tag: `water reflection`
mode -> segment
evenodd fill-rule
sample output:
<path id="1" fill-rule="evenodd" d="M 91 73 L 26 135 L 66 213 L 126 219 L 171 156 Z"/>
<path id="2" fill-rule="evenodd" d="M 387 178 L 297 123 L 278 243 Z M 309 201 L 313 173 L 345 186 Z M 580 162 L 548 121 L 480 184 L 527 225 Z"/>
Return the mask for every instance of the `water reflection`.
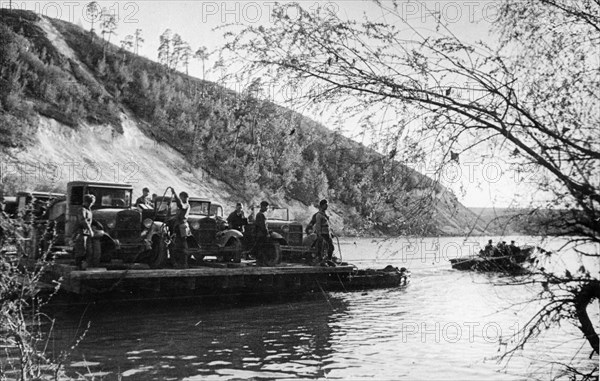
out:
<path id="1" fill-rule="evenodd" d="M 347 302 L 338 297 L 317 295 L 288 303 L 250 304 L 234 307 L 171 304 L 153 307 L 93 307 L 86 310 L 73 308 L 61 312 L 56 318 L 59 323 L 54 333 L 55 348 L 65 348 L 76 334 L 80 321 L 91 321 L 91 325 L 84 339 L 72 356 L 71 372 L 85 373 L 88 367 L 93 373 L 101 372 L 107 380 L 120 375 L 130 380 L 166 379 L 170 377 L 176 379 L 212 376 L 227 378 L 235 377 L 288 378 L 321 378 L 325 376 L 332 349 L 332 323 L 346 314 Z"/>

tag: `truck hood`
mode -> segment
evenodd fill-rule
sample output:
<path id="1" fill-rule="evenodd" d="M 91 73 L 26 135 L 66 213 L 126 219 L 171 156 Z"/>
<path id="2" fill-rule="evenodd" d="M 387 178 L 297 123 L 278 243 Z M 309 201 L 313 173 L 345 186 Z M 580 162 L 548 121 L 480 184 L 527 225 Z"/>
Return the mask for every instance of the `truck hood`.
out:
<path id="1" fill-rule="evenodd" d="M 119 215 L 129 215 L 129 216 L 137 214 L 136 223 L 139 223 L 141 220 L 141 211 L 134 209 L 110 208 L 105 209 L 99 209 L 93 211 L 93 219 L 99 222 L 103 225 L 105 229 L 110 230 L 107 225 L 110 221 L 114 223 Z M 132 226 L 133 229 L 138 228 L 138 226 Z"/>

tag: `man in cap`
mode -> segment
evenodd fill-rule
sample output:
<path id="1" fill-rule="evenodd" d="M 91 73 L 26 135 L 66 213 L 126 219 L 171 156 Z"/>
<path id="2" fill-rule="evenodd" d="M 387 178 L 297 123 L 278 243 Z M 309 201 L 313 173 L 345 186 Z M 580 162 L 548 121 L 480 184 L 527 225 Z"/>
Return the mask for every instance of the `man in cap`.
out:
<path id="1" fill-rule="evenodd" d="M 515 255 L 519 254 L 520 250 L 521 249 L 517 246 L 516 245 L 514 240 L 513 239 L 508 247 L 509 255 Z"/>
<path id="2" fill-rule="evenodd" d="M 258 264 L 263 264 L 264 260 L 264 252 L 267 245 L 269 241 L 270 234 L 268 229 L 266 217 L 264 213 L 267 211 L 269 204 L 267 201 L 262 201 L 260 204 L 260 210 L 256 215 L 254 221 L 255 228 L 254 233 L 255 242 L 252 248 L 251 253 L 256 259 Z"/>
<path id="3" fill-rule="evenodd" d="M 243 226 L 248 224 L 248 220 L 245 216 L 243 209 L 243 204 L 239 202 L 236 205 L 236 209 L 227 217 L 227 221 L 229 226 L 229 228 L 237 230 L 243 233 Z"/>
<path id="4" fill-rule="evenodd" d="M 267 211 L 269 204 L 267 201 L 262 201 L 260 204 L 260 208 L 259 212 L 255 215 L 255 236 L 261 240 L 265 241 L 268 236 L 269 238 L 269 233 L 266 220 L 265 212 Z"/>
<path id="5" fill-rule="evenodd" d="M 145 187 L 143 189 L 143 195 L 138 198 L 135 203 L 136 208 L 137 207 L 144 208 L 152 208 L 153 206 L 152 200 L 151 200 L 149 196 L 150 194 L 149 188 Z"/>
<path id="6" fill-rule="evenodd" d="M 95 196 L 91 194 L 87 194 L 83 196 L 83 205 L 77 216 L 77 223 L 73 238 L 74 245 L 73 248 L 73 253 L 75 261 L 75 264 L 78 270 L 83 270 L 87 269 L 89 260 L 93 262 L 93 248 L 91 242 L 93 235 L 92 223 L 93 217 L 92 211 L 91 209 L 95 202 Z"/>
<path id="7" fill-rule="evenodd" d="M 314 216 L 314 231 L 317 236 L 317 252 L 320 257 L 323 251 L 323 245 L 326 244 L 327 246 L 327 256 L 326 260 L 331 261 L 333 256 L 334 247 L 331 235 L 329 224 L 329 217 L 326 213 L 328 206 L 328 201 L 324 199 L 319 202 L 319 210 Z"/>
<path id="8" fill-rule="evenodd" d="M 188 222 L 188 218 L 190 209 L 190 205 L 188 202 L 189 195 L 185 192 L 180 192 L 179 197 L 172 187 L 171 192 L 178 209 L 174 219 L 175 245 L 173 252 L 173 264 L 175 268 L 188 268 L 188 253 L 187 255 L 188 248 L 187 237 L 192 235 Z"/>
<path id="9" fill-rule="evenodd" d="M 484 248 L 484 250 L 483 251 L 485 256 L 492 256 L 494 250 L 493 241 L 490 239 Z"/>

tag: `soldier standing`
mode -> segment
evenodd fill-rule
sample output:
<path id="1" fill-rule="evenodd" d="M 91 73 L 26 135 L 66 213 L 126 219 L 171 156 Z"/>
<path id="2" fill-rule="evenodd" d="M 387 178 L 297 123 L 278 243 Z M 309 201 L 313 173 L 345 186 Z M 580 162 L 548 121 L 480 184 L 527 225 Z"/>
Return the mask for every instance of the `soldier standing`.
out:
<path id="1" fill-rule="evenodd" d="M 334 248 L 329 225 L 329 217 L 326 213 L 328 206 L 327 200 L 321 200 L 319 204 L 319 211 L 315 215 L 314 231 L 317 235 L 317 252 L 319 256 L 322 255 L 323 247 L 324 243 L 328 244 L 327 245 L 327 260 L 331 261 L 332 259 Z"/>
<path id="2" fill-rule="evenodd" d="M 243 209 L 243 204 L 238 202 L 236 205 L 236 209 L 227 217 L 227 221 L 229 225 L 229 228 L 237 230 L 243 233 L 243 226 L 248 224 L 248 220 L 245 216 Z"/>
<path id="3" fill-rule="evenodd" d="M 135 203 L 136 208 L 141 206 L 139 205 L 143 205 L 152 208 L 153 206 L 153 200 L 150 199 L 149 195 L 150 193 L 149 188 L 145 187 L 144 189 L 143 187 L 143 195 L 138 198 Z"/>
<path id="4" fill-rule="evenodd" d="M 90 258 L 92 249 L 90 240 L 93 235 L 92 224 L 93 215 L 91 209 L 92 206 L 95 202 L 95 196 L 87 193 L 83 198 L 83 206 L 77 218 L 77 227 L 74 236 L 74 243 L 73 250 L 76 268 L 80 270 L 85 270 L 88 264 L 87 260 Z"/>
<path id="5" fill-rule="evenodd" d="M 269 205 L 268 201 L 262 201 L 260 204 L 260 209 L 255 218 L 255 227 L 256 237 L 260 239 L 265 240 L 269 235 L 266 219 L 264 212 L 266 212 Z"/>
<path id="6" fill-rule="evenodd" d="M 255 238 L 255 242 L 253 247 L 251 251 L 253 256 L 257 259 L 257 264 L 264 264 L 266 258 L 264 254 L 268 241 L 270 235 L 268 230 L 265 213 L 269 205 L 268 201 L 262 201 L 260 204 L 260 210 L 256 215 L 254 221 L 255 228 L 254 230 Z"/>
<path id="7" fill-rule="evenodd" d="M 185 192 L 180 192 L 178 197 L 173 187 L 171 189 L 172 195 L 178 207 L 174 222 L 175 242 L 175 249 L 173 254 L 174 267 L 179 268 L 188 268 L 188 259 L 187 252 L 188 246 L 187 241 L 187 237 L 191 235 L 191 231 L 187 220 L 189 215 L 190 207 L 188 201 L 189 195 Z"/>

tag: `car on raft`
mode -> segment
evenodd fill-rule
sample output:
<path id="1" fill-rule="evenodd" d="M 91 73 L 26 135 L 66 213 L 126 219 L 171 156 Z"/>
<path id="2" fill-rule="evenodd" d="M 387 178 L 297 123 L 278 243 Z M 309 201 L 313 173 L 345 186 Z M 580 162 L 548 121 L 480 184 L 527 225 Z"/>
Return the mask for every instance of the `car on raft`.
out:
<path id="1" fill-rule="evenodd" d="M 306 262 L 310 260 L 314 250 L 309 246 L 304 245 L 303 228 L 301 223 L 290 218 L 289 209 L 275 205 L 268 207 L 265 216 L 267 220 L 267 226 L 271 234 L 270 240 L 279 245 L 281 258 L 288 262 Z M 251 214 L 249 218 L 249 224 L 245 227 L 244 236 L 244 249 L 250 251 L 255 241 L 255 227 L 253 223 L 254 219 L 254 209 L 261 209 L 256 206 L 250 206 Z"/>
<path id="2" fill-rule="evenodd" d="M 43 236 L 48 225 L 48 211 L 50 206 L 58 202 L 65 200 L 65 195 L 61 193 L 42 192 L 32 191 L 19 191 L 15 197 L 4 199 L 5 205 L 5 212 L 9 217 L 22 220 L 24 224 L 23 232 L 23 237 L 26 238 L 17 248 L 20 252 L 22 250 L 24 255 L 28 255 L 33 252 L 33 257 L 38 257 L 42 248 L 40 237 Z"/>
<path id="3" fill-rule="evenodd" d="M 94 234 L 93 249 L 100 251 L 100 262 L 107 263 L 114 259 L 121 260 L 126 263 L 145 263 L 154 268 L 162 267 L 166 262 L 168 257 L 167 238 L 163 222 L 144 218 L 140 209 L 132 207 L 132 185 L 126 184 L 80 181 L 74 181 L 67 184 L 67 193 L 65 198 L 50 205 L 47 212 L 48 220 L 48 227 L 41 240 L 44 249 L 72 252 L 73 246 L 72 238 L 77 228 L 77 221 L 83 207 L 84 195 L 90 194 L 95 196 L 96 202 L 92 205 Z"/>
<path id="4" fill-rule="evenodd" d="M 188 245 L 187 256 L 193 256 L 196 261 L 201 261 L 208 256 L 213 256 L 220 262 L 241 262 L 243 234 L 235 229 L 229 229 L 226 221 L 223 217 L 223 209 L 221 205 L 208 199 L 193 196 L 188 199 L 190 209 L 188 220 L 192 236 L 188 238 Z M 174 232 L 173 222 L 178 210 L 177 204 L 172 197 L 162 196 L 154 199 L 154 208 L 143 212 L 145 217 L 155 221 L 164 222 L 169 232 Z"/>
<path id="5" fill-rule="evenodd" d="M 22 216 L 30 212 L 31 212 L 34 218 L 39 220 L 43 220 L 47 219 L 47 211 L 50 205 L 62 200 L 65 200 L 66 196 L 62 193 L 41 192 L 33 191 L 22 191 L 17 193 L 15 200 L 16 204 L 14 212 L 15 216 Z"/>

